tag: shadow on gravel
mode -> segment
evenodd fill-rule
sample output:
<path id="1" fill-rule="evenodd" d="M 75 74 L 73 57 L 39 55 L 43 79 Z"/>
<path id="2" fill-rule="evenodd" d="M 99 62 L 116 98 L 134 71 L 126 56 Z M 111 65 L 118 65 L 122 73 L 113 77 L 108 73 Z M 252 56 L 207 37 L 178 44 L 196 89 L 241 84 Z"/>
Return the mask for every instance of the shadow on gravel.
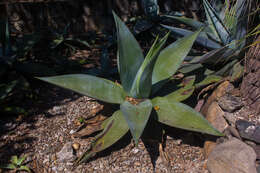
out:
<path id="1" fill-rule="evenodd" d="M 33 141 L 37 139 L 33 137 L 20 136 L 22 137 L 18 137 L 13 141 L 9 141 L 5 144 L 0 146 L 0 165 L 6 164 L 9 163 L 10 160 L 12 156 L 17 155 L 15 156 L 19 156 L 22 154 L 32 152 L 31 147 L 30 147 Z M 3 142 L 3 140 L 0 140 L 1 145 Z"/>

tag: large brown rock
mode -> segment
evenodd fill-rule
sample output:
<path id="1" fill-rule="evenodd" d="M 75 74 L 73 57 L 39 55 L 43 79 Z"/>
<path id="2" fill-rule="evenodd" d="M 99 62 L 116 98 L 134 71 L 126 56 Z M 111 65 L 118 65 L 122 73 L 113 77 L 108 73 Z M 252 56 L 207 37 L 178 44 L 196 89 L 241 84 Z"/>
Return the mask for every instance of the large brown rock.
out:
<path id="1" fill-rule="evenodd" d="M 210 154 L 207 163 L 207 167 L 210 172 L 211 173 L 257 173 L 256 168 L 255 162 L 256 160 L 256 154 L 254 150 L 249 146 L 241 141 L 235 138 L 233 138 L 228 141 L 224 143 L 217 145 Z"/>
<path id="2" fill-rule="evenodd" d="M 203 149 L 204 154 L 203 152 L 205 158 L 207 159 L 208 158 L 210 153 L 212 152 L 215 147 L 216 147 L 217 143 L 213 141 L 205 141 Z"/>
<path id="3" fill-rule="evenodd" d="M 225 114 L 218 104 L 217 101 L 223 96 L 227 93 L 227 91 L 231 90 L 234 88 L 232 84 L 230 82 L 226 81 L 222 83 L 216 88 L 203 106 L 201 110 L 201 112 L 206 118 L 213 126 L 214 127 L 221 132 L 223 132 L 228 126 L 228 125 L 224 117 L 224 113 Z M 214 148 L 216 146 L 216 142 L 215 141 L 207 140 L 204 144 L 204 157 L 207 158 L 208 158 L 208 156 Z"/>
<path id="4" fill-rule="evenodd" d="M 208 107 L 208 109 L 206 113 L 206 118 L 213 126 L 214 127 L 221 132 L 223 132 L 228 126 L 228 125 L 224 117 L 224 113 L 222 109 L 220 107 L 217 102 L 213 101 L 215 102 L 210 103 L 212 104 Z M 208 156 L 215 147 L 216 146 L 216 142 L 214 141 L 212 141 L 208 140 L 210 141 L 205 141 L 204 146 L 204 155 L 206 159 Z"/>
<path id="5" fill-rule="evenodd" d="M 221 83 L 213 92 L 207 100 L 205 104 L 203 105 L 201 109 L 201 113 L 205 116 L 206 116 L 209 106 L 215 101 L 218 101 L 218 99 L 225 95 L 228 91 L 230 91 L 235 88 L 234 87 L 229 81 L 224 81 L 226 82 Z"/>
<path id="6" fill-rule="evenodd" d="M 228 125 L 224 117 L 225 112 L 221 109 L 217 102 L 213 102 L 209 107 L 206 114 L 206 118 L 213 126 L 214 127 L 221 132 L 223 132 L 228 126 Z"/>
<path id="7" fill-rule="evenodd" d="M 222 96 L 218 101 L 219 106 L 225 111 L 230 113 L 234 112 L 242 107 L 243 105 L 242 101 L 240 97 L 236 97 L 230 94 L 225 94 L 227 95 Z"/>

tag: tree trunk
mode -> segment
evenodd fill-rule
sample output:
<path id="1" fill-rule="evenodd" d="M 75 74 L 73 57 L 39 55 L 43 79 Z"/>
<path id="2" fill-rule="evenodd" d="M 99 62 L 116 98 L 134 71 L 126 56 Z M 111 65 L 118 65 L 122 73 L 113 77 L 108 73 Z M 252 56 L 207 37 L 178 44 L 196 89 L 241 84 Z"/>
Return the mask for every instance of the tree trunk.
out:
<path id="1" fill-rule="evenodd" d="M 250 48 L 249 51 L 246 56 L 245 71 L 245 75 L 242 82 L 241 88 L 240 88 L 242 96 L 245 100 L 246 105 L 250 107 L 251 110 L 255 112 L 256 115 L 260 115 L 260 47 L 259 40 L 260 42 L 260 37 L 259 35 L 256 41 L 259 44 L 257 44 Z"/>

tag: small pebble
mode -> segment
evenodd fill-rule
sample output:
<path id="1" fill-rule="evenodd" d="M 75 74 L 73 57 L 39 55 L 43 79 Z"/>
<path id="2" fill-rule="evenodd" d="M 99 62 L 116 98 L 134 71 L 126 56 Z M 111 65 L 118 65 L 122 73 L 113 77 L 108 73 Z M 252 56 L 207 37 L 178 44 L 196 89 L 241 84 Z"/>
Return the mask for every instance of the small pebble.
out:
<path id="1" fill-rule="evenodd" d="M 63 142 L 63 137 L 61 135 L 59 138 L 60 143 L 61 142 Z"/>
<path id="2" fill-rule="evenodd" d="M 76 132 L 75 130 L 72 130 L 68 133 L 71 134 L 72 134 Z"/>
<path id="3" fill-rule="evenodd" d="M 134 154 L 137 154 L 139 151 L 139 149 L 137 148 L 135 148 L 132 150 Z"/>
<path id="4" fill-rule="evenodd" d="M 74 150 L 78 150 L 80 148 L 80 144 L 78 143 L 74 143 L 72 146 Z"/>
<path id="5" fill-rule="evenodd" d="M 140 167 L 141 165 L 142 164 L 138 161 L 134 162 L 134 164 L 136 167 Z"/>

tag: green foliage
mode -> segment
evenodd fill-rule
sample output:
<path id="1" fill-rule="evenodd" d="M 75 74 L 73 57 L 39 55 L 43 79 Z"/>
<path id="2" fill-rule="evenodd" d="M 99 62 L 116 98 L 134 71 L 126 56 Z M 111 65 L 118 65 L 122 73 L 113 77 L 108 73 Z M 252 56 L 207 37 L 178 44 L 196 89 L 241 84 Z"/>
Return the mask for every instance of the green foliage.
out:
<path id="1" fill-rule="evenodd" d="M 157 117 L 159 122 L 175 127 L 188 130 L 194 131 L 211 134 L 213 135 L 217 135 L 221 136 L 222 134 L 212 127 L 208 121 L 199 113 L 190 107 L 182 103 L 176 102 L 175 99 L 171 99 L 160 97 L 156 97 L 156 98 L 152 100 L 153 106 L 156 107 Z"/>
<path id="2" fill-rule="evenodd" d="M 195 80 L 195 76 L 189 76 L 184 79 L 184 83 L 180 85 L 180 88 L 169 94 L 164 97 L 168 99 L 169 100 L 174 100 L 176 102 L 180 102 L 185 100 L 191 96 L 195 88 L 194 85 Z"/>
<path id="3" fill-rule="evenodd" d="M 91 149 L 89 150 L 80 157 L 76 162 L 77 164 L 85 161 L 94 156 L 96 153 L 106 149 L 115 143 L 126 134 L 129 130 L 128 124 L 127 123 L 125 119 L 120 110 L 114 112 L 114 114 L 102 123 L 103 131 L 95 137 L 95 139 L 92 144 Z"/>
<path id="4" fill-rule="evenodd" d="M 119 104 L 124 102 L 125 94 L 123 89 L 120 84 L 115 83 L 109 80 L 89 75 L 79 74 L 75 74 L 71 75 L 67 75 L 57 76 L 52 77 L 38 78 L 40 79 L 47 82 L 64 87 L 65 88 L 70 89 L 84 95 L 86 95 L 100 100 L 111 103 L 115 103 Z"/>
<path id="5" fill-rule="evenodd" d="M 168 81 L 177 70 L 188 53 L 197 37 L 201 31 L 201 29 L 171 44 L 164 49 L 162 49 L 166 41 L 168 34 L 160 40 L 157 38 L 145 58 L 139 45 L 129 30 L 119 17 L 114 12 L 114 17 L 117 27 L 118 53 L 117 62 L 122 86 L 117 83 L 93 76 L 80 74 L 38 78 L 44 81 L 57 85 L 106 102 L 120 104 L 120 110 L 116 111 L 109 119 L 102 124 L 103 130 L 95 139 L 92 146 L 75 164 L 84 162 L 98 152 L 103 150 L 116 142 L 130 130 L 136 145 L 145 128 L 150 117 L 155 116 L 158 121 L 167 125 L 214 135 L 221 136 L 222 134 L 212 127 L 200 114 L 189 107 L 179 102 L 190 96 L 194 88 L 193 85 L 195 78 L 191 77 L 178 87 L 179 89 L 164 97 L 157 97 L 152 94 L 152 88 L 160 89 L 165 82 Z M 156 115 L 151 113 L 153 108 L 157 111 Z"/>
<path id="6" fill-rule="evenodd" d="M 212 6 L 208 0 L 203 0 L 203 5 L 207 20 L 203 23 L 189 18 L 176 16 L 165 16 L 169 18 L 192 27 L 194 29 L 190 30 L 163 25 L 161 25 L 165 28 L 169 29 L 174 37 L 185 36 L 204 25 L 204 29 L 197 38 L 195 42 L 196 43 L 210 50 L 208 53 L 187 58 L 187 62 L 180 67 L 179 71 L 187 76 L 196 73 L 200 80 L 198 80 L 195 89 L 200 88 L 209 84 L 220 81 L 224 77 L 231 76 L 231 81 L 236 81 L 242 78 L 243 70 L 243 66 L 239 62 L 242 57 L 243 50 L 245 50 L 246 38 L 250 37 L 252 32 L 247 34 L 248 20 L 248 10 L 249 6 L 246 0 L 227 1 L 223 4 L 219 1 L 213 1 Z"/>
<path id="7" fill-rule="evenodd" d="M 17 44 L 13 43 L 16 41 L 11 40 L 9 30 L 9 23 L 7 19 L 0 21 L 0 33 L 1 37 L 0 42 L 1 46 L 0 49 L 0 111 L 2 112 L 14 114 L 23 113 L 26 111 L 19 107 L 15 106 L 10 98 L 15 95 L 15 99 L 17 100 L 17 94 L 13 94 L 17 91 L 22 91 L 28 94 L 29 86 L 28 82 L 27 77 L 37 75 L 37 76 L 55 75 L 56 73 L 52 70 L 46 66 L 38 63 L 33 63 L 25 62 L 24 59 L 25 54 L 33 47 L 38 40 L 38 38 L 33 35 L 26 35 L 21 39 L 17 41 Z"/>
<path id="8" fill-rule="evenodd" d="M 199 40 L 199 36 L 196 41 L 200 44 L 210 49 L 213 48 L 215 49 L 227 45 L 231 48 L 230 43 L 234 43 L 237 47 L 233 48 L 241 49 L 244 45 L 238 46 L 239 42 L 244 41 L 246 35 L 248 8 L 246 1 L 242 0 L 237 0 L 234 5 L 229 4 L 229 0 L 225 2 L 227 3 L 220 5 L 224 8 L 220 11 L 213 8 L 207 0 L 203 0 L 203 3 L 207 19 L 204 23 L 189 18 L 176 16 L 165 16 L 172 19 L 173 19 L 190 26 L 194 29 L 197 29 L 203 26 L 205 26 L 204 32 L 201 32 L 200 36 L 205 38 L 205 40 Z M 182 30 L 186 32 L 180 33 L 178 28 L 174 28 L 168 26 L 164 26 L 171 30 L 173 33 L 180 34 L 185 37 L 187 30 L 184 29 Z M 215 46 L 212 46 L 214 42 Z"/>
<path id="9" fill-rule="evenodd" d="M 3 165 L 0 166 L 1 168 L 5 169 L 14 170 L 16 172 L 21 171 L 25 171 L 30 173 L 31 171 L 29 167 L 25 165 L 24 166 L 24 161 L 26 158 L 26 156 L 18 158 L 17 156 L 12 156 L 9 164 Z"/>
<path id="10" fill-rule="evenodd" d="M 70 25 L 68 24 L 64 29 L 62 33 L 54 32 L 53 33 L 54 38 L 53 38 L 51 42 L 51 46 L 49 46 L 53 49 L 55 49 L 61 46 L 65 46 L 71 49 L 73 50 L 71 51 L 75 51 L 76 49 L 74 45 L 76 43 L 78 43 L 87 47 L 90 47 L 89 43 L 85 41 L 78 38 L 73 38 L 68 36 L 68 29 Z"/>
<path id="11" fill-rule="evenodd" d="M 211 68 L 217 65 L 221 67 L 228 63 L 232 63 L 233 59 L 238 59 L 241 57 L 239 55 L 245 46 L 246 37 L 248 22 L 248 3 L 244 0 L 236 0 L 234 4 L 230 4 L 230 1 L 225 1 L 225 4 L 222 4 L 222 9 L 214 9 L 208 1 L 209 0 L 203 0 L 203 3 L 206 15 L 207 21 L 204 23 L 191 19 L 183 17 L 173 16 L 165 16 L 190 26 L 195 29 L 197 29 L 202 26 L 206 26 L 204 30 L 196 40 L 196 44 L 197 43 L 209 49 L 214 49 L 198 58 L 197 57 L 195 62 L 191 62 L 190 65 L 186 65 L 186 69 L 189 68 L 193 70 L 196 69 L 201 68 L 202 66 L 197 66 L 198 62 L 203 65 L 203 68 Z M 162 26 L 172 31 L 173 35 L 178 36 L 178 35 L 183 36 L 194 31 L 189 31 L 185 29 L 182 29 L 164 25 Z M 232 76 L 232 70 L 227 74 Z M 214 4 L 215 8 L 218 5 Z"/>
<path id="12" fill-rule="evenodd" d="M 130 103 L 130 102 L 126 100 L 125 102 L 120 105 L 120 109 L 122 112 L 127 122 L 133 137 L 137 146 L 138 142 L 138 141 L 147 123 L 151 113 L 153 105 L 149 99 L 145 99 L 147 100 L 141 102 L 137 104 Z"/>

